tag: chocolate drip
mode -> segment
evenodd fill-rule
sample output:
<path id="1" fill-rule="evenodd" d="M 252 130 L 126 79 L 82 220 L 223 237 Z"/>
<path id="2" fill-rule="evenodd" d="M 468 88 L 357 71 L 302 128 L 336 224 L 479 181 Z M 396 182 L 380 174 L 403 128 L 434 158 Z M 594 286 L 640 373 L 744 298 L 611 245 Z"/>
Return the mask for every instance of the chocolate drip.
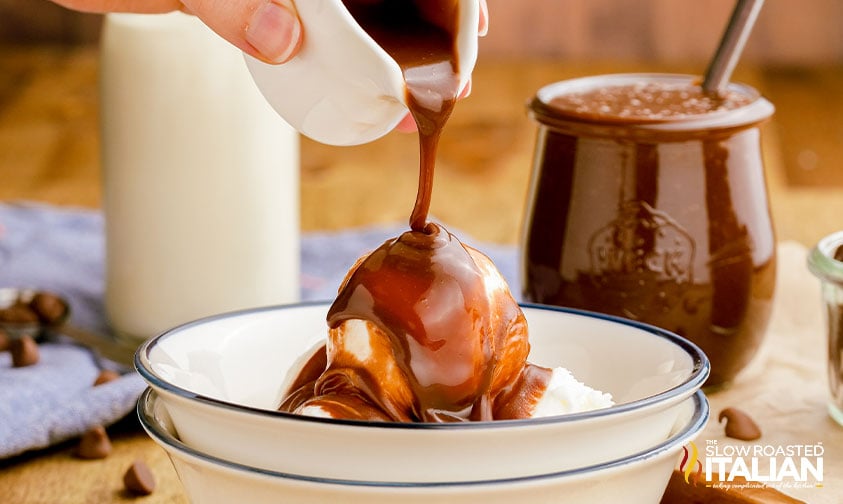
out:
<path id="1" fill-rule="evenodd" d="M 417 403 L 414 416 L 425 421 L 435 421 L 443 417 L 458 416 L 461 411 L 482 406 L 490 387 L 495 357 L 493 342 L 497 335 L 488 333 L 493 326 L 488 319 L 491 309 L 485 291 L 482 275 L 458 240 L 434 224 L 429 224 L 426 233 L 410 231 L 386 243 L 370 255 L 353 273 L 328 313 L 329 327 L 334 328 L 347 319 L 361 319 L 371 321 L 389 336 L 398 364 L 408 377 Z M 480 411 L 478 416 L 490 419 L 490 412 Z"/>
<path id="2" fill-rule="evenodd" d="M 525 318 L 509 291 L 489 292 L 488 275 L 499 275 L 486 257 L 466 248 L 456 237 L 428 219 L 437 147 L 442 130 L 454 107 L 459 90 L 458 61 L 455 46 L 458 1 L 450 0 L 382 1 L 345 0 L 345 4 L 360 25 L 397 61 L 404 74 L 409 109 L 418 127 L 420 154 L 419 186 L 408 232 L 383 244 L 353 267 L 328 313 L 329 341 L 328 349 L 320 349 L 298 377 L 280 409 L 292 412 L 303 406 L 316 406 L 331 417 L 369 420 L 441 422 L 528 417 L 547 385 L 551 371 L 525 363 L 529 349 Z M 365 321 L 365 326 L 349 327 L 352 321 Z M 324 373 L 316 371 L 326 361 Z"/>
<path id="3" fill-rule="evenodd" d="M 440 135 L 454 107 L 459 90 L 459 63 L 456 47 L 456 36 L 458 23 L 457 0 L 376 1 L 344 0 L 345 5 L 358 22 L 369 34 L 401 67 L 405 82 L 408 106 L 418 128 L 420 148 L 420 169 L 417 196 L 410 220 L 410 228 L 416 231 L 422 231 L 427 223 L 433 185 L 435 159 Z"/>
<path id="4" fill-rule="evenodd" d="M 328 313 L 331 340 L 326 371 L 317 375 L 310 365 L 280 408 L 284 411 L 293 411 L 305 404 L 316 404 L 332 417 L 395 421 L 443 422 L 524 418 L 529 416 L 547 385 L 551 371 L 525 362 L 529 351 L 526 322 L 518 305 L 506 290 L 489 292 L 488 258 L 470 250 L 439 225 L 430 223 L 424 232 L 410 231 L 386 242 L 358 263 L 348 276 Z M 374 356 L 367 362 L 347 352 L 343 345 L 349 337 L 345 322 L 365 320 L 366 340 L 369 346 L 363 353 Z"/>

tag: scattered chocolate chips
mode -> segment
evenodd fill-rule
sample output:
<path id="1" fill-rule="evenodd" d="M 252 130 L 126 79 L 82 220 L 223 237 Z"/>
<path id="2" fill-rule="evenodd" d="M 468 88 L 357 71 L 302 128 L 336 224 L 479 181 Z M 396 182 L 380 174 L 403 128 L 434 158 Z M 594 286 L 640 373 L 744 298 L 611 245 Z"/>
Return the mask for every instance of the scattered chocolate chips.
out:
<path id="1" fill-rule="evenodd" d="M 30 308 L 34 311 L 41 322 L 48 325 L 54 325 L 62 321 L 68 311 L 68 304 L 58 296 L 51 293 L 42 291 L 35 294 L 30 302 Z"/>
<path id="2" fill-rule="evenodd" d="M 114 370 L 103 369 L 96 378 L 92 386 L 98 386 L 115 380 L 119 378 L 120 374 Z"/>
<path id="3" fill-rule="evenodd" d="M 0 352 L 9 351 L 11 344 L 11 338 L 7 332 L 0 328 Z"/>
<path id="4" fill-rule="evenodd" d="M 53 293 L 45 291 L 22 290 L 14 293 L 12 300 L 6 300 L 5 304 L 0 310 L 0 323 L 13 324 L 36 324 L 40 323 L 50 326 L 58 325 L 63 322 L 69 312 L 69 305 L 64 299 Z"/>
<path id="5" fill-rule="evenodd" d="M 29 366 L 38 363 L 40 356 L 38 345 L 32 337 L 28 336 L 24 336 L 14 339 L 10 343 L 9 349 L 12 359 L 12 366 L 17 368 Z"/>
<path id="6" fill-rule="evenodd" d="M 154 475 L 148 466 L 142 460 L 135 460 L 125 473 L 123 479 L 124 485 L 127 491 L 136 495 L 150 495 L 155 489 L 156 485 Z"/>
<path id="7" fill-rule="evenodd" d="M 726 436 L 736 439 L 747 441 L 755 440 L 761 438 L 761 430 L 752 418 L 745 412 L 736 408 L 730 407 L 722 410 L 718 417 L 718 422 L 722 423 L 724 419 L 726 420 L 725 431 Z"/>
<path id="8" fill-rule="evenodd" d="M 0 309 L 0 322 L 16 324 L 29 324 L 38 323 L 39 319 L 37 314 L 28 304 L 17 302 L 16 303 L 4 308 Z"/>
<path id="9" fill-rule="evenodd" d="M 74 453 L 78 457 L 84 459 L 100 459 L 105 458 L 111 453 L 112 447 L 110 440 L 106 432 L 104 427 L 98 425 L 88 430 L 82 435 Z"/>

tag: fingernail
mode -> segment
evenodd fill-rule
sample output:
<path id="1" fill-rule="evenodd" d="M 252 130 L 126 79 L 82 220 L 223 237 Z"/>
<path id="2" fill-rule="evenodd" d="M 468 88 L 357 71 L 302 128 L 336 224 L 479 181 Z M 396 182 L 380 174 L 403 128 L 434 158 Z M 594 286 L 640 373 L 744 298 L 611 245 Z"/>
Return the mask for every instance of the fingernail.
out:
<path id="1" fill-rule="evenodd" d="M 478 36 L 482 37 L 488 35 L 488 18 L 489 16 L 488 11 L 488 7 L 486 2 L 480 2 L 480 22 L 478 32 Z"/>
<path id="2" fill-rule="evenodd" d="M 275 63 L 282 63 L 289 60 L 300 41 L 301 35 L 301 25 L 294 11 L 288 6 L 271 1 L 258 8 L 253 15 L 250 23 L 246 30 L 246 39 L 267 61 Z"/>
<path id="3" fill-rule="evenodd" d="M 472 81 L 470 78 L 461 92 L 458 97 L 460 98 L 464 98 L 468 97 L 471 93 L 472 89 Z"/>

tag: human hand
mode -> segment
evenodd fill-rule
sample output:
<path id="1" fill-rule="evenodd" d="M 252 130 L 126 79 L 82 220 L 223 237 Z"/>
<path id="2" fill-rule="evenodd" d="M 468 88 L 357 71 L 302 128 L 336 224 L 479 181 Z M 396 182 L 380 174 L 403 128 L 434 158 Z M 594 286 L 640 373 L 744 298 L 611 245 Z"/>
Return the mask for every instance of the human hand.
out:
<path id="1" fill-rule="evenodd" d="M 293 57 L 297 52 L 302 40 L 302 29 L 292 0 L 74 0 L 51 0 L 55 3 L 74 10 L 99 13 L 114 12 L 149 13 L 162 13 L 179 10 L 195 15 L 219 35 L 243 51 L 258 59 L 271 63 L 284 63 Z"/>
<path id="2" fill-rule="evenodd" d="M 102 13 L 111 12 L 161 13 L 179 10 L 195 15 L 219 35 L 246 53 L 265 62 L 278 64 L 283 63 L 294 57 L 302 43 L 303 31 L 292 0 L 239 0 L 235 3 L 230 0 L 51 0 L 60 5 L 77 11 Z M 487 0 L 480 0 L 480 25 L 477 33 L 484 37 L 488 31 L 488 13 Z M 395 128 L 400 131 L 409 132 L 417 130 L 413 118 L 408 114 Z M 470 81 L 459 97 L 468 96 L 472 85 Z"/>
<path id="3" fill-rule="evenodd" d="M 481 37 L 485 36 L 488 32 L 488 9 L 486 0 L 479 0 L 480 12 L 479 20 L 478 35 Z M 395 129 L 404 132 L 413 132 L 417 130 L 417 126 L 414 119 L 411 114 L 407 114 L 398 124 Z M 470 94 L 471 90 L 472 81 L 469 79 L 467 84 L 458 97 L 458 99 L 464 98 Z M 435 14 L 430 14 L 431 18 L 435 18 Z M 425 4 L 421 4 L 423 9 Z"/>
<path id="4" fill-rule="evenodd" d="M 51 0 L 60 5 L 77 11 L 102 13 L 110 12 L 159 13 L 181 10 L 195 15 L 219 35 L 246 53 L 269 63 L 284 63 L 295 55 L 302 42 L 303 30 L 298 18 L 293 0 L 193 0 Z M 479 34 L 485 35 L 488 25 L 488 12 L 486 0 L 479 0 L 481 8 Z"/>

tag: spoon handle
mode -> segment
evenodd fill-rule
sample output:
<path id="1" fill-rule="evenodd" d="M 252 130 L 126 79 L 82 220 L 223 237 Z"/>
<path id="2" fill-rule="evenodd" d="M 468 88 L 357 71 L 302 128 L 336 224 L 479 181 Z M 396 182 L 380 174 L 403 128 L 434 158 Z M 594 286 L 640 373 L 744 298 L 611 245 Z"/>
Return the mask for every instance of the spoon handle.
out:
<path id="1" fill-rule="evenodd" d="M 131 367 L 133 362 L 134 355 L 136 348 L 105 336 L 98 334 L 73 326 L 66 324 L 57 329 L 58 333 L 70 338 L 90 349 L 94 351 L 102 357 L 110 360 L 116 363 Z"/>
<path id="2" fill-rule="evenodd" d="M 738 0 L 722 38 L 719 46 L 706 72 L 703 83 L 703 89 L 708 92 L 720 93 L 724 90 L 738 61 L 758 15 L 765 0 Z"/>

